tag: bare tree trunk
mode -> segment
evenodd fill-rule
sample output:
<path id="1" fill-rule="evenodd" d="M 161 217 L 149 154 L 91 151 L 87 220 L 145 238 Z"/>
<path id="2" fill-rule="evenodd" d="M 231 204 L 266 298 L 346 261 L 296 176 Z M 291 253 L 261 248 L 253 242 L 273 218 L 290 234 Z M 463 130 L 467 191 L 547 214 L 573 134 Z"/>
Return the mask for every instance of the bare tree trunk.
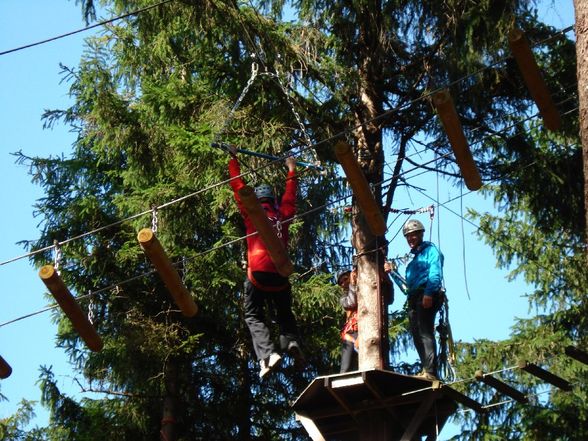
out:
<path id="1" fill-rule="evenodd" d="M 588 256 L 588 2 L 584 0 L 574 0 L 575 14 L 576 51 L 577 65 L 577 75 L 579 102 L 579 115 L 580 135 L 582 143 L 583 159 L 584 187 L 584 204 L 586 228 L 585 235 L 585 239 L 587 247 L 587 258 Z"/>
<path id="2" fill-rule="evenodd" d="M 177 379 L 178 375 L 177 370 L 177 365 L 175 360 L 169 360 L 166 365 L 165 370 L 165 393 L 163 407 L 163 412 L 161 424 L 160 437 L 161 441 L 176 441 L 176 430 L 177 420 L 176 416 L 177 408 Z"/>
<path id="3" fill-rule="evenodd" d="M 382 76 L 382 60 L 378 53 L 382 53 L 380 33 L 381 13 L 381 4 L 378 0 L 367 2 L 360 19 L 360 28 L 359 45 L 361 62 L 359 66 L 359 75 L 360 81 L 358 93 L 360 102 L 355 110 L 356 129 L 355 134 L 357 157 L 367 180 L 371 185 L 376 200 L 382 208 L 382 189 L 384 158 L 381 128 L 376 118 L 382 113 L 383 98 L 379 92 Z M 352 229 L 352 243 L 358 255 L 358 288 L 359 370 L 387 368 L 387 312 L 382 301 L 380 275 L 385 255 L 380 248 L 385 245 L 385 237 L 375 237 L 354 202 Z"/>

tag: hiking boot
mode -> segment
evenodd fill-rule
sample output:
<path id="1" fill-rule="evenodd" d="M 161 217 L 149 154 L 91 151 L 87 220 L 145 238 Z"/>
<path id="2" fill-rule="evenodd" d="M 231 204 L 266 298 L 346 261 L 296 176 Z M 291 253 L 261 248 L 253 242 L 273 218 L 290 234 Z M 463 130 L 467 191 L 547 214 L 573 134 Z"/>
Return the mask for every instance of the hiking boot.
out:
<path id="1" fill-rule="evenodd" d="M 289 355 L 293 358 L 295 366 L 300 368 L 304 365 L 306 361 L 303 353 L 298 343 L 293 340 L 288 343 L 287 351 Z"/>
<path id="2" fill-rule="evenodd" d="M 264 359 L 260 360 L 260 368 L 259 375 L 262 380 L 271 370 L 273 370 L 279 364 L 281 360 L 281 356 L 277 353 L 273 353 Z"/>

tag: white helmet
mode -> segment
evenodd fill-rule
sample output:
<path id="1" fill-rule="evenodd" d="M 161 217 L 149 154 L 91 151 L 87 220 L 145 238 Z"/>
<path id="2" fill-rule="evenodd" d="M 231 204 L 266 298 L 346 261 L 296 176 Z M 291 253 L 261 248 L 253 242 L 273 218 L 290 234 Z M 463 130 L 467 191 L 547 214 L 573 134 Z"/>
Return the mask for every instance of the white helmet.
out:
<path id="1" fill-rule="evenodd" d="M 403 235 L 405 236 L 410 233 L 418 231 L 425 231 L 424 225 L 418 220 L 414 219 L 410 219 L 404 224 L 403 229 Z"/>
<path id="2" fill-rule="evenodd" d="M 255 188 L 255 193 L 258 200 L 267 199 L 267 198 L 274 199 L 274 195 L 273 190 L 271 186 L 267 184 L 261 184 L 261 185 Z"/>

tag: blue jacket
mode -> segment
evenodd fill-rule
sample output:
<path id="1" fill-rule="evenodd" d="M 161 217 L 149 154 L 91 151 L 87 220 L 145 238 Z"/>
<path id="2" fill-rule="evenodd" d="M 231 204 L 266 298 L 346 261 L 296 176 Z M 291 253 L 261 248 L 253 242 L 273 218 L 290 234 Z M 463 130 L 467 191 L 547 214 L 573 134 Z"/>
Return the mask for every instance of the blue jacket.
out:
<path id="1" fill-rule="evenodd" d="M 410 251 L 415 256 L 407 266 L 406 271 L 406 280 L 408 287 L 408 296 L 412 295 L 421 290 L 424 290 L 424 295 L 433 296 L 437 294 L 442 287 L 443 273 L 443 266 L 444 256 L 434 244 L 425 240 L 415 249 Z"/>

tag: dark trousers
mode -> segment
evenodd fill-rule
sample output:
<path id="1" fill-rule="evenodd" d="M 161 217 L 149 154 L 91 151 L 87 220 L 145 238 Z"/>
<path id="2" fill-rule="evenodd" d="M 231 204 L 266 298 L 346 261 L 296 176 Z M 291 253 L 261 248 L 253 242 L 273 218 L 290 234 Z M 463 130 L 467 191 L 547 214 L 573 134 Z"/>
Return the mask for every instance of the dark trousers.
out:
<path id="1" fill-rule="evenodd" d="M 431 308 L 423 308 L 422 303 L 423 293 L 410 295 L 408 299 L 408 315 L 410 331 L 418 354 L 421 361 L 423 371 L 433 375 L 437 376 L 438 366 L 436 347 L 436 341 L 434 332 L 435 320 L 435 316 L 441 305 L 437 295 L 433 297 L 433 304 Z"/>
<path id="2" fill-rule="evenodd" d="M 297 340 L 297 328 L 296 321 L 291 309 L 292 298 L 290 285 L 279 291 L 265 291 L 253 285 L 249 279 L 246 279 L 244 287 L 244 303 L 245 321 L 251 334 L 254 350 L 258 359 L 261 360 L 267 358 L 271 353 L 275 351 L 266 319 L 265 309 L 266 303 L 271 303 L 275 311 L 280 334 L 280 345 L 282 350 L 286 350 L 288 345 L 292 341 Z"/>
<path id="3" fill-rule="evenodd" d="M 357 366 L 357 353 L 354 348 L 354 343 L 350 341 L 344 340 L 341 346 L 341 362 L 340 373 L 343 373 L 358 369 Z M 358 335 L 356 332 L 350 334 L 356 339 Z"/>

